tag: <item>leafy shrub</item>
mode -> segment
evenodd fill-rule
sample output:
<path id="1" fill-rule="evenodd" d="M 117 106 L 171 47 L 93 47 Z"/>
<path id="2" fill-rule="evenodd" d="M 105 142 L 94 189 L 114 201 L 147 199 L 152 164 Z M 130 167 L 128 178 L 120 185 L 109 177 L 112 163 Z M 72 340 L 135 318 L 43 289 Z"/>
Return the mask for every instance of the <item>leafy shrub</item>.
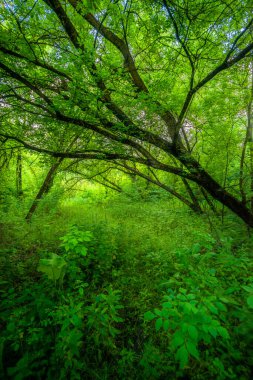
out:
<path id="1" fill-rule="evenodd" d="M 137 204 L 127 206 L 125 215 L 128 219 L 127 227 L 110 221 L 91 222 L 79 226 L 74 224 L 65 232 L 66 226 L 57 225 L 51 232 L 50 222 L 43 230 L 40 243 L 38 224 L 33 222 L 26 231 L 33 234 L 32 240 L 26 242 L 27 252 L 21 252 L 17 241 L 7 249 L 0 251 L 4 275 L 1 281 L 1 293 L 0 324 L 2 328 L 0 342 L 0 377 L 4 379 L 109 379 L 148 379 L 187 378 L 194 380 L 201 380 L 207 377 L 220 380 L 235 379 L 248 380 L 253 363 L 252 338 L 253 334 L 252 321 L 252 261 L 248 242 L 240 244 L 231 238 L 220 235 L 218 241 L 206 233 L 196 234 L 193 244 L 171 251 L 189 230 L 182 230 L 170 244 L 171 235 L 163 237 L 162 232 L 152 235 L 152 229 L 145 224 L 145 215 L 149 215 L 150 207 L 146 202 L 139 216 Z M 161 231 L 165 231 L 165 211 L 152 210 L 153 221 L 162 220 Z M 118 221 L 122 216 L 122 209 L 117 206 L 114 212 Z M 163 301 L 157 307 L 157 300 L 161 297 Z M 145 319 L 143 324 L 143 314 L 146 310 Z M 140 223 L 144 223 L 143 228 L 139 228 Z M 40 272 L 34 271 L 37 265 Z M 183 222 L 185 216 L 180 214 Z"/>
<path id="2" fill-rule="evenodd" d="M 163 296 L 162 308 L 147 312 L 144 316 L 144 321 L 156 320 L 155 325 L 156 332 L 162 329 L 168 334 L 169 346 L 172 352 L 175 352 L 175 359 L 179 361 L 181 370 L 188 365 L 190 357 L 199 360 L 204 348 L 208 349 L 208 345 L 210 345 L 213 339 L 219 337 L 226 340 L 230 338 L 227 330 L 223 325 L 222 317 L 227 310 L 226 306 L 214 296 L 203 295 L 200 293 L 188 293 L 186 289 L 180 288 L 178 293 L 170 289 L 168 295 Z"/>
<path id="3" fill-rule="evenodd" d="M 123 307 L 120 302 L 120 292 L 110 287 L 103 289 L 103 292 L 95 292 L 85 280 L 85 274 L 81 271 L 87 267 L 81 267 L 88 254 L 88 249 L 86 245 L 92 240 L 92 234 L 87 231 L 81 231 L 74 225 L 62 239 L 61 247 L 65 252 L 61 254 L 49 253 L 39 261 L 38 270 L 45 274 L 38 283 L 30 284 L 29 288 L 24 288 L 17 292 L 13 287 L 3 296 L 0 317 L 4 324 L 5 328 L 0 341 L 0 353 L 2 353 L 2 369 L 0 365 L 3 376 L 11 379 L 22 380 L 28 378 L 67 379 L 81 379 L 84 373 L 90 372 L 90 366 L 86 367 L 86 361 L 94 361 L 94 354 L 99 362 L 101 358 L 101 350 L 116 350 L 116 339 L 119 333 L 118 325 L 124 320 L 120 317 L 120 311 Z M 65 274 L 71 281 L 63 282 Z M 89 351 L 84 354 L 86 346 L 90 347 Z M 81 359 L 85 354 L 85 361 Z"/>
<path id="4" fill-rule="evenodd" d="M 119 310 L 124 307 L 120 304 L 120 292 L 109 287 L 105 293 L 101 293 L 93 297 L 93 301 L 91 305 L 86 307 L 85 311 L 87 318 L 87 327 L 90 332 L 90 335 L 94 341 L 97 346 L 101 345 L 110 349 L 116 348 L 115 343 L 115 338 L 120 332 L 116 326 L 124 320 L 120 317 Z"/>

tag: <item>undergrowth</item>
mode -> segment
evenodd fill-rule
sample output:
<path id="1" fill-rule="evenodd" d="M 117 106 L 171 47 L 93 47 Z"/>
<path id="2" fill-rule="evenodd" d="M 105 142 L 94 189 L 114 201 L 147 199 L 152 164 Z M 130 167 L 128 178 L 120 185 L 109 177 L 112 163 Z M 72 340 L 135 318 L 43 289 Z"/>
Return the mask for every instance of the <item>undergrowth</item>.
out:
<path id="1" fill-rule="evenodd" d="M 0 352 L 0 377 L 4 379 L 146 379 L 239 379 L 246 380 L 252 378 L 253 354 L 253 333 L 252 314 L 253 306 L 252 239 L 239 233 L 236 226 L 230 235 L 220 228 L 214 229 L 204 218 L 193 218 L 184 212 L 170 213 L 157 205 L 144 203 L 121 205 L 116 203 L 111 205 L 89 206 L 74 208 L 66 205 L 59 208 L 56 214 L 34 218 L 33 224 L 25 225 L 21 218 L 7 220 L 5 224 L 0 259 L 2 272 L 0 321 L 1 329 Z"/>

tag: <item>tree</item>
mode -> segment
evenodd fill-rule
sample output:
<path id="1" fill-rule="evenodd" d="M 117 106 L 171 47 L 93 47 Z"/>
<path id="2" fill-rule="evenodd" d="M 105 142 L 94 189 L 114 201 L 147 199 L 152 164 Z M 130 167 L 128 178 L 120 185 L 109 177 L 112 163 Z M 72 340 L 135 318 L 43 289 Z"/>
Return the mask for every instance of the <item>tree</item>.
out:
<path id="1" fill-rule="evenodd" d="M 156 170 L 174 174 L 194 183 L 253 227 L 253 212 L 235 190 L 229 191 L 213 169 L 210 173 L 205 167 L 205 159 L 198 148 L 199 143 L 207 143 L 200 136 L 195 139 L 199 123 L 210 124 L 209 105 L 205 100 L 211 98 L 220 111 L 219 117 L 228 123 L 224 98 L 217 96 L 223 87 L 226 101 L 233 102 L 233 118 L 237 119 L 242 113 L 241 89 L 237 87 L 237 78 L 243 75 L 249 83 L 248 61 L 252 55 L 253 47 L 251 32 L 253 23 L 251 2 L 246 0 L 224 1 L 187 0 L 163 1 L 115 1 L 43 0 L 36 1 L 6 0 L 3 8 L 0 45 L 1 95 L 2 138 L 15 141 L 27 148 L 56 157 L 96 159 L 126 164 L 134 163 L 140 167 L 144 165 Z M 78 149 L 67 152 L 61 151 L 61 140 L 72 133 L 83 133 L 86 137 L 79 141 Z M 239 143 L 233 149 L 240 150 Z"/>

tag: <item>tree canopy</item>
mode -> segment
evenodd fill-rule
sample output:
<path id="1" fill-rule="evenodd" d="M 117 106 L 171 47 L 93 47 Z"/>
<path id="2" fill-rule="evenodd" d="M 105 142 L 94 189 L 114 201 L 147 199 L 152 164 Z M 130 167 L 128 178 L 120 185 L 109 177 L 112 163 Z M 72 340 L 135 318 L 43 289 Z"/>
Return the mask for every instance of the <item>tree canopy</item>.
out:
<path id="1" fill-rule="evenodd" d="M 85 0 L 5 0 L 1 6 L 0 42 L 1 98 L 0 114 L 1 122 L 0 136 L 4 149 L 10 147 L 21 147 L 57 158 L 111 162 L 116 166 L 145 176 L 145 166 L 154 170 L 151 178 L 154 182 L 161 172 L 181 177 L 185 182 L 191 195 L 198 189 L 206 192 L 231 210 L 253 228 L 252 193 L 253 188 L 251 182 L 253 128 L 252 115 L 252 70 L 253 33 L 252 2 L 245 0 L 162 0 L 158 1 L 114 0 L 89 1 Z"/>

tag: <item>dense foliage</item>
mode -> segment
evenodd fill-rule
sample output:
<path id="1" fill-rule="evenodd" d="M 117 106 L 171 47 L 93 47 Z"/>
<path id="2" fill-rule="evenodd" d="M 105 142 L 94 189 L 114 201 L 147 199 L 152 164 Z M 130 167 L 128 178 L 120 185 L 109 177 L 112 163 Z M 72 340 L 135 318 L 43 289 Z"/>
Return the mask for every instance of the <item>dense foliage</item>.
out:
<path id="1" fill-rule="evenodd" d="M 43 215 L 42 210 L 32 224 L 27 224 L 19 217 L 10 216 L 4 230 L 4 244 L 1 249 L 1 267 L 3 271 L 1 282 L 1 377 L 5 379 L 112 379 L 148 379 L 181 378 L 250 379 L 252 374 L 253 356 L 252 347 L 253 329 L 252 325 L 253 291 L 252 264 L 252 241 L 243 227 L 232 221 L 221 227 L 216 219 L 216 226 L 210 225 L 207 219 L 193 215 L 160 199 L 149 201 L 121 201 L 107 197 L 99 207 L 96 200 L 77 207 L 77 199 L 70 205 L 70 201 L 55 209 L 56 215 Z M 169 213 L 160 209 L 170 204 L 173 211 Z M 70 225 L 64 224 L 67 218 Z"/>
<path id="2" fill-rule="evenodd" d="M 233 379 L 248 380 L 253 377 L 253 329 L 252 320 L 253 298 L 252 254 L 253 200 L 253 26 L 252 0 L 3 0 L 0 5 L 0 328 L 0 378 L 8 380 L 81 379 L 193 379 Z"/>
<path id="3" fill-rule="evenodd" d="M 45 0 L 5 1 L 1 9 L 0 68 L 2 77 L 1 86 L 1 139 L 6 149 L 22 147 L 54 157 L 51 171 L 55 172 L 58 166 L 66 159 L 72 158 L 71 169 L 81 173 L 85 161 L 99 160 L 107 167 L 125 171 L 146 177 L 155 184 L 164 188 L 194 210 L 201 212 L 197 193 L 202 192 L 205 198 L 212 197 L 234 212 L 249 225 L 253 226 L 251 177 L 252 171 L 252 61 L 252 2 L 248 0 L 226 1 L 222 0 L 162 1 L 117 1 Z M 187 190 L 185 195 L 169 184 L 173 176 L 181 177 Z"/>

